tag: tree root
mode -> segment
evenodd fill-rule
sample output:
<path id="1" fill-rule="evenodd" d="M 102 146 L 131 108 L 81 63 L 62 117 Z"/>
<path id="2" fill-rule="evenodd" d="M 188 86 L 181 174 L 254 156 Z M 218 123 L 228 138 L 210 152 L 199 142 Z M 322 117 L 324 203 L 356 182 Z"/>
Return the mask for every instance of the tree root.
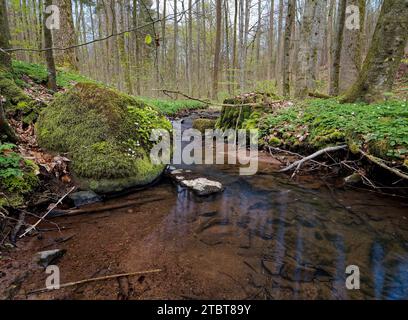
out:
<path id="1" fill-rule="evenodd" d="M 342 145 L 338 146 L 335 146 L 327 147 L 316 152 L 300 160 L 296 161 L 290 165 L 280 170 L 279 172 L 286 172 L 295 168 L 297 172 L 298 171 L 302 165 L 302 164 L 319 156 L 327 152 L 331 152 L 341 150 L 347 148 L 347 145 Z"/>
<path id="2" fill-rule="evenodd" d="M 408 181 L 408 175 L 397 169 L 393 168 L 390 167 L 385 164 L 383 160 L 367 153 L 360 149 L 359 148 L 359 152 L 367 158 L 367 159 L 376 164 L 384 169 L 389 171 L 401 178 L 403 179 L 407 179 Z"/>

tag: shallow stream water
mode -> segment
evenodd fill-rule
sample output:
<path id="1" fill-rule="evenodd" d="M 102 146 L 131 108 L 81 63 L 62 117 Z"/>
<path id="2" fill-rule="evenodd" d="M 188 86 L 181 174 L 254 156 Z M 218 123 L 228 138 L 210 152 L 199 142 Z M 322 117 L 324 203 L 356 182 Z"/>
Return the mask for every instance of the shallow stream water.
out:
<path id="1" fill-rule="evenodd" d="M 372 192 L 347 189 L 329 189 L 325 184 L 310 177 L 306 180 L 292 181 L 289 176 L 277 173 L 275 168 L 266 161 L 260 163 L 259 173 L 252 176 L 240 176 L 236 165 L 193 165 L 184 167 L 221 181 L 226 188 L 222 193 L 204 198 L 197 197 L 190 191 L 176 186 L 165 180 L 153 187 L 121 198 L 108 200 L 108 204 L 131 199 L 144 199 L 148 201 L 141 205 L 100 214 L 56 219 L 57 224 L 71 228 L 64 231 L 64 235 L 75 234 L 74 238 L 61 245 L 68 251 L 59 264 L 63 282 L 120 272 L 161 268 L 162 273 L 130 278 L 126 286 L 129 299 L 162 298 L 269 299 L 408 299 L 408 207 L 405 199 L 386 197 Z M 116 298 L 123 289 L 121 283 L 113 280 L 88 285 L 74 289 L 63 289 L 58 292 L 27 296 L 31 298 L 89 298 L 93 299 Z M 346 289 L 346 268 L 350 265 L 358 266 L 360 273 L 360 290 Z M 28 275 L 22 287 L 25 292 L 40 287 L 46 276 L 39 268 Z M 29 255 L 50 243 L 57 233 L 49 233 L 39 242 L 32 239 L 25 254 Z"/>

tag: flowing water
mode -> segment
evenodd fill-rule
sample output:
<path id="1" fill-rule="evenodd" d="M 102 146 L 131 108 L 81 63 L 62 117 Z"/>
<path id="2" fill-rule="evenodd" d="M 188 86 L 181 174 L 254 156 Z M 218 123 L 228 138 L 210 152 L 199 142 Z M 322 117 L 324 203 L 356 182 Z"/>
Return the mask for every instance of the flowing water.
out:
<path id="1" fill-rule="evenodd" d="M 63 218 L 56 222 L 65 226 L 71 226 L 75 237 L 64 245 L 68 252 L 59 263 L 63 282 L 99 275 L 155 268 L 163 269 L 162 273 L 129 279 L 127 295 L 130 299 L 153 298 L 317 299 L 408 299 L 408 207 L 405 199 L 385 197 L 372 192 L 340 189 L 332 190 L 312 177 L 299 182 L 291 181 L 288 176 L 277 173 L 275 167 L 266 161 L 261 163 L 258 174 L 251 176 L 239 176 L 237 165 L 196 165 L 184 167 L 221 181 L 226 186 L 223 193 L 204 198 L 197 197 L 191 192 L 165 181 L 149 189 L 118 199 L 111 199 L 109 203 L 134 199 L 153 200 L 130 209 L 120 209 L 104 214 Z M 94 284 L 60 293 L 47 293 L 33 298 L 49 297 L 90 298 L 115 298 L 122 287 L 116 281 Z M 360 268 L 360 290 L 346 289 L 346 268 L 351 264 Z M 41 287 L 45 276 L 41 270 L 35 270 L 28 278 L 25 290 Z M 43 245 L 50 242 L 52 234 L 41 240 Z M 33 252 L 39 249 L 36 243 L 31 247 Z"/>

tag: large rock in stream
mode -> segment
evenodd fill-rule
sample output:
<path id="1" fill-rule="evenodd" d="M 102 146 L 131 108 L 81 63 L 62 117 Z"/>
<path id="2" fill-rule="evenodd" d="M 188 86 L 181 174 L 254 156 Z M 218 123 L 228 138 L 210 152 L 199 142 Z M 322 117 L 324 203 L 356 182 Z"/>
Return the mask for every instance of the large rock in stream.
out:
<path id="1" fill-rule="evenodd" d="M 193 191 L 196 195 L 201 196 L 206 196 L 224 191 L 223 185 L 218 181 L 213 180 L 202 176 L 189 170 L 177 169 L 170 167 L 167 173 L 167 176 L 176 183 L 184 187 Z"/>
<path id="2" fill-rule="evenodd" d="M 75 180 L 82 189 L 90 189 L 98 193 L 108 193 L 121 191 L 128 188 L 150 184 L 162 174 L 165 165 L 153 165 L 150 160 L 149 153 L 153 143 L 149 140 L 151 129 L 160 128 L 171 130 L 171 123 L 154 108 L 141 102 L 134 97 L 129 96 L 112 89 L 91 83 L 79 83 L 67 92 L 59 95 L 54 100 L 40 115 L 36 127 L 39 144 L 50 151 L 61 153 L 67 153 L 72 162 L 70 168 Z"/>

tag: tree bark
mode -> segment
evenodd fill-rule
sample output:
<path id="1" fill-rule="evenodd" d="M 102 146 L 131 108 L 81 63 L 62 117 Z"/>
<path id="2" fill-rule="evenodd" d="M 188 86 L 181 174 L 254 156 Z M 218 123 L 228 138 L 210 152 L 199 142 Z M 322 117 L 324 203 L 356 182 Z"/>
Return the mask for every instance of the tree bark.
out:
<path id="1" fill-rule="evenodd" d="M 213 78 L 212 97 L 215 101 L 217 99 L 218 91 L 218 80 L 219 68 L 220 61 L 221 39 L 221 20 L 222 18 L 221 13 L 222 15 L 221 8 L 222 0 L 216 0 L 216 28 L 215 49 L 214 59 L 213 72 Z"/>
<path id="2" fill-rule="evenodd" d="M 45 51 L 46 62 L 48 75 L 47 76 L 47 87 L 51 90 L 55 92 L 57 91 L 56 74 L 55 62 L 54 60 L 53 49 Z M 53 42 L 51 30 L 46 26 L 46 22 L 50 14 L 44 13 L 43 18 L 44 43 L 46 48 L 53 48 Z M 52 0 L 45 0 L 45 7 L 52 5 Z"/>
<path id="3" fill-rule="evenodd" d="M 289 72 L 290 66 L 290 47 L 292 35 L 293 25 L 294 25 L 296 12 L 295 13 L 296 0 L 289 0 L 288 5 L 288 9 L 286 19 L 283 52 L 283 64 L 282 81 L 283 95 L 287 98 L 290 94 L 290 70 Z"/>
<path id="4" fill-rule="evenodd" d="M 344 28 L 344 37 L 343 46 L 341 54 L 340 72 L 339 89 L 340 93 L 345 91 L 354 83 L 358 76 L 359 72 L 361 68 L 361 53 L 362 33 L 364 22 L 364 15 L 363 18 L 358 13 L 359 25 L 353 25 L 353 27 L 357 27 L 359 29 L 354 29 Z M 364 11 L 364 8 L 360 7 L 362 1 L 365 5 L 365 0 L 347 0 L 347 6 L 353 6 L 360 11 Z"/>
<path id="5" fill-rule="evenodd" d="M 338 13 L 338 21 L 336 26 L 336 30 L 334 43 L 334 47 L 332 57 L 332 62 L 330 76 L 330 84 L 329 95 L 335 96 L 339 94 L 339 86 L 340 68 L 340 64 L 341 54 L 343 42 L 343 33 L 345 21 L 346 11 L 346 6 L 347 0 L 339 0 Z"/>
<path id="6" fill-rule="evenodd" d="M 373 37 L 372 43 L 358 78 L 342 100 L 344 102 L 364 101 L 368 103 L 384 99 L 383 93 L 391 90 L 394 82 L 396 73 L 400 64 L 408 38 L 408 0 L 385 0 L 382 6 L 380 16 Z"/>
<path id="7" fill-rule="evenodd" d="M 55 0 L 55 4 L 59 7 L 60 11 L 60 29 L 55 31 L 55 42 L 56 46 L 65 48 L 73 46 L 77 44 L 77 40 L 72 14 L 72 7 L 71 0 Z M 73 70 L 78 70 L 79 62 L 76 51 L 75 49 L 67 49 L 69 50 L 60 51 L 56 52 L 55 59 L 57 65 Z"/>
<path id="8" fill-rule="evenodd" d="M 0 0 L 0 31 L 1 29 L 0 36 L 0 48 L 9 49 L 10 47 L 10 34 L 8 18 L 7 11 L 6 0 Z M 6 52 L 2 51 L 0 51 L 0 68 L 8 70 L 11 69 L 11 59 L 10 55 Z"/>

